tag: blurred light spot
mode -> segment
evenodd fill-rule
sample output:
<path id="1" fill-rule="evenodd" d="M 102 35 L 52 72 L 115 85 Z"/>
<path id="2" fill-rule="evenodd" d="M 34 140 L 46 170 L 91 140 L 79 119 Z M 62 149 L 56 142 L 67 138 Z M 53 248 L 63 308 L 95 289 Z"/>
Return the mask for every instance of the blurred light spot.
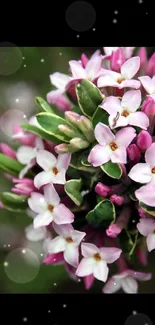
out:
<path id="1" fill-rule="evenodd" d="M 20 49 L 15 45 L 11 43 L 7 42 L 1 42 L 0 45 L 0 75 L 9 75 L 13 74 L 21 67 L 22 61 L 22 53 Z"/>
<path id="2" fill-rule="evenodd" d="M 42 59 L 41 58 L 41 62 L 44 62 L 46 60 Z"/>
<path id="3" fill-rule="evenodd" d="M 48 313 L 51 313 L 51 310 L 48 310 Z"/>
<path id="4" fill-rule="evenodd" d="M 91 29 L 94 31 L 96 31 L 96 28 Z"/>
<path id="5" fill-rule="evenodd" d="M 77 35 L 77 38 L 81 37 L 79 36 L 81 35 Z"/>
<path id="6" fill-rule="evenodd" d="M 25 58 L 26 57 L 21 58 L 24 60 Z"/>
<path id="7" fill-rule="evenodd" d="M 54 283 L 54 286 L 57 286 L 57 283 Z"/>
<path id="8" fill-rule="evenodd" d="M 14 102 L 17 102 L 18 104 L 19 100 L 18 98 L 14 100 L 16 101 Z"/>
<path id="9" fill-rule="evenodd" d="M 0 227 L 0 243 L 2 246 L 7 242 L 11 243 L 8 246 L 8 247 L 18 245 L 19 240 L 21 239 L 20 234 L 17 229 L 12 226 L 8 225 L 3 225 L 3 223 Z"/>
<path id="10" fill-rule="evenodd" d="M 137 311 L 133 311 L 132 314 L 135 315 L 137 314 Z"/>
<path id="11" fill-rule="evenodd" d="M 28 249 L 27 249 L 25 254 L 22 253 L 23 249 L 19 248 L 18 248 L 7 255 L 5 262 L 6 263 L 7 262 L 9 266 L 5 269 L 6 275 L 7 273 L 8 278 L 14 282 L 23 284 L 31 281 L 35 279 L 39 271 L 39 267 L 40 267 L 38 258 L 34 252 Z"/>
<path id="12" fill-rule="evenodd" d="M 63 304 L 63 308 L 66 308 L 68 306 L 65 304 Z"/>
<path id="13" fill-rule="evenodd" d="M 4 262 L 3 266 L 4 265 L 6 267 L 8 267 L 9 263 L 8 262 Z"/>
<path id="14" fill-rule="evenodd" d="M 24 67 L 26 67 L 26 64 L 24 64 Z"/>
<path id="15" fill-rule="evenodd" d="M 20 126 L 22 124 L 28 123 L 28 121 L 25 114 L 21 111 L 16 109 L 12 109 L 5 112 L 0 118 L 0 127 L 4 134 L 10 137 L 12 137 L 13 133 L 14 133 L 13 131 L 16 126 Z"/>
<path id="16" fill-rule="evenodd" d="M 116 14 L 117 16 L 118 12 L 117 10 L 113 12 L 115 13 L 113 14 Z"/>
<path id="17" fill-rule="evenodd" d="M 23 319 L 23 322 L 27 322 L 28 320 L 27 316 L 26 318 L 25 316 Z"/>
<path id="18" fill-rule="evenodd" d="M 25 254 L 26 252 L 25 248 L 24 250 L 23 248 L 22 253 Z"/>
<path id="19" fill-rule="evenodd" d="M 117 19 L 113 19 L 113 23 L 117 24 L 115 23 L 117 23 Z"/>
<path id="20" fill-rule="evenodd" d="M 59 55 L 62 56 L 62 53 L 60 51 Z"/>
<path id="21" fill-rule="evenodd" d="M 81 281 L 81 279 L 78 279 L 79 284 Z"/>

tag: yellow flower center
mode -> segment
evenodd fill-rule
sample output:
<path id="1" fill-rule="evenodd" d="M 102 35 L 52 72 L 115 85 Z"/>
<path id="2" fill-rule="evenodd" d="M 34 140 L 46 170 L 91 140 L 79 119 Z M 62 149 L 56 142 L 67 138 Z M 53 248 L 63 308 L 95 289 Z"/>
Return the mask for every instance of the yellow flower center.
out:
<path id="1" fill-rule="evenodd" d="M 59 171 L 58 170 L 55 166 L 52 170 L 52 172 L 56 175 L 57 175 Z"/>
<path id="2" fill-rule="evenodd" d="M 73 241 L 74 240 L 70 237 L 67 237 L 66 240 L 68 243 L 72 243 Z"/>
<path id="3" fill-rule="evenodd" d="M 121 77 L 117 79 L 117 83 L 121 84 L 125 79 L 122 77 Z"/>
<path id="4" fill-rule="evenodd" d="M 96 261 L 100 261 L 101 259 L 101 258 L 99 254 L 100 253 L 96 253 L 95 255 L 94 253 L 94 257 Z"/>
<path id="5" fill-rule="evenodd" d="M 155 167 L 153 167 L 151 171 L 154 175 L 155 173 Z"/>
<path id="6" fill-rule="evenodd" d="M 54 206 L 52 205 L 48 205 L 48 210 L 51 212 L 53 212 Z"/>
<path id="7" fill-rule="evenodd" d="M 111 149 L 113 150 L 111 151 L 116 151 L 114 150 L 118 149 L 118 147 L 116 143 L 114 142 L 112 142 L 109 144 Z"/>
<path id="8" fill-rule="evenodd" d="M 121 114 L 121 116 L 127 117 L 129 114 L 130 113 L 126 110 L 124 110 Z"/>

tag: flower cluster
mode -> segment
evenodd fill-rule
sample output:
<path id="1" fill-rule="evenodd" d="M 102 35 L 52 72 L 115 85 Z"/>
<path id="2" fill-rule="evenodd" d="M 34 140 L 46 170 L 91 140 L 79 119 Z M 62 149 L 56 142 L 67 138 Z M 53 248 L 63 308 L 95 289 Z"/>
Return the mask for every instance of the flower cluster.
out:
<path id="1" fill-rule="evenodd" d="M 33 217 L 33 224 L 26 228 L 25 233 L 27 238 L 32 241 L 43 240 L 45 255 L 42 263 L 48 264 L 63 264 L 71 277 L 76 281 L 82 276 L 86 290 L 92 287 L 95 279 L 103 283 L 103 293 L 113 293 L 121 289 L 127 293 L 137 293 L 138 289 L 137 281 L 151 280 L 152 274 L 140 272 L 137 268 L 146 267 L 148 253 L 155 248 L 155 94 L 155 53 L 148 60 L 146 48 L 121 47 L 115 48 L 104 48 L 104 55 L 98 50 L 89 58 L 83 53 L 79 61 L 73 60 L 69 62 L 69 75 L 56 72 L 50 76 L 51 83 L 55 88 L 47 94 L 47 101 L 39 97 L 35 98 L 39 108 L 38 114 L 30 119 L 28 124 L 17 126 L 14 130 L 13 140 L 20 144 L 19 148 L 15 151 L 5 144 L 0 144 L 0 168 L 4 171 L 5 175 L 13 184 L 11 192 L 1 192 L 1 208 L 13 211 L 28 211 Z M 113 274 L 113 267 L 107 265 L 115 263 L 118 270 L 118 274 Z"/>

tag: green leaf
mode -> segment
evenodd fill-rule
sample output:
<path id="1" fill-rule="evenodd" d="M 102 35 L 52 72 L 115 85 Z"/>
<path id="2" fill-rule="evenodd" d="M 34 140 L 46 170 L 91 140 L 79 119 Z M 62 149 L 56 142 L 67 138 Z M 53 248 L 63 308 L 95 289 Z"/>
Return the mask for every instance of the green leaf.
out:
<path id="1" fill-rule="evenodd" d="M 81 191 L 82 184 L 82 180 L 80 179 L 74 179 L 67 181 L 65 184 L 64 188 L 66 193 L 74 203 L 78 206 L 80 206 L 83 200 L 83 198 L 80 191 Z"/>
<path id="2" fill-rule="evenodd" d="M 41 109 L 42 111 L 49 112 L 53 112 L 52 109 L 52 108 L 44 99 L 40 97 L 36 97 L 36 102 Z"/>
<path id="3" fill-rule="evenodd" d="M 115 221 L 116 215 L 115 207 L 111 201 L 107 199 L 105 199 L 98 203 L 94 209 L 88 212 L 86 218 L 88 222 L 89 223 L 96 227 L 99 226 L 103 226 L 107 227 L 111 222 Z"/>
<path id="4" fill-rule="evenodd" d="M 146 212 L 154 217 L 155 217 L 155 207 L 152 207 L 147 205 L 142 202 L 139 202 L 140 207 Z"/>
<path id="5" fill-rule="evenodd" d="M 82 164 L 82 160 L 83 160 L 86 154 L 85 152 L 76 152 L 78 153 L 73 153 L 71 159 L 70 165 L 71 167 L 81 171 L 85 171 L 91 173 L 95 173 L 97 171 L 96 168 L 95 168 L 91 166 L 86 166 Z"/>
<path id="6" fill-rule="evenodd" d="M 99 104 L 103 101 L 103 96 L 99 89 L 91 82 L 87 80 L 82 80 L 81 83 L 78 84 L 76 88 L 76 92 L 78 100 L 78 103 L 83 114 L 89 117 L 92 117 Z"/>
<path id="7" fill-rule="evenodd" d="M 122 170 L 119 164 L 115 163 L 113 163 L 110 161 L 101 166 L 101 169 L 109 176 L 115 179 L 119 179 L 122 175 Z"/>
<path id="8" fill-rule="evenodd" d="M 57 139 L 56 138 L 50 135 L 46 132 L 40 128 L 37 127 L 33 125 L 27 124 L 25 124 L 21 126 L 23 130 L 30 132 L 39 136 L 43 139 L 46 140 L 48 140 L 57 144 L 58 142 L 58 144 L 61 142 L 57 141 Z"/>
<path id="9" fill-rule="evenodd" d="M 5 155 L 0 153 L 0 170 L 2 170 L 2 171 L 10 174 L 14 176 L 18 176 L 18 175 L 23 168 L 24 166 L 17 161 Z"/>
<path id="10" fill-rule="evenodd" d="M 109 114 L 100 107 L 98 106 L 92 118 L 92 122 L 94 129 L 96 125 L 100 122 L 104 124 L 109 125 L 108 121 L 109 115 Z"/>
<path id="11" fill-rule="evenodd" d="M 69 143 L 70 139 L 69 137 L 61 133 L 58 127 L 60 124 L 70 126 L 70 124 L 64 119 L 57 115 L 47 112 L 43 113 L 39 113 L 36 117 L 39 124 L 42 130 L 46 132 L 53 137 L 53 142 L 57 143 L 61 144 L 60 143 L 64 142 Z"/>
<path id="12" fill-rule="evenodd" d="M 23 195 L 19 195 L 9 192 L 4 192 L 0 194 L 0 200 L 3 204 L 4 208 L 10 211 L 14 211 L 19 212 L 25 210 L 27 207 L 27 201 L 28 197 Z"/>

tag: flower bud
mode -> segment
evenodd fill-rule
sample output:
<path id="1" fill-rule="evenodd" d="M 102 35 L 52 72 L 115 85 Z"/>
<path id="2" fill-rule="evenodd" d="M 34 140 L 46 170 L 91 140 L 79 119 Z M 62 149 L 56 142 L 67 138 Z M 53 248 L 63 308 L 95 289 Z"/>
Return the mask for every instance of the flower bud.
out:
<path id="1" fill-rule="evenodd" d="M 134 164 L 139 162 L 141 157 L 141 153 L 139 149 L 136 144 L 131 144 L 127 149 L 127 153 L 129 158 Z"/>
<path id="2" fill-rule="evenodd" d="M 80 118 L 80 115 L 74 112 L 68 111 L 66 111 L 65 114 L 65 118 L 68 122 L 72 123 L 72 124 L 77 126 L 78 122 Z"/>
<path id="3" fill-rule="evenodd" d="M 66 125 L 58 125 L 58 128 L 61 132 L 62 133 L 67 136 L 71 138 L 73 138 L 77 135 L 75 131 L 75 130 L 70 127 Z"/>
<path id="4" fill-rule="evenodd" d="M 71 151 L 69 149 L 69 145 L 65 144 L 61 144 L 56 146 L 55 147 L 54 149 L 57 154 L 65 153 Z"/>
<path id="5" fill-rule="evenodd" d="M 111 224 L 107 230 L 106 228 L 106 232 L 107 236 L 112 237 L 110 238 L 115 238 L 120 234 L 121 230 L 121 228 L 116 224 Z"/>
<path id="6" fill-rule="evenodd" d="M 152 138 L 150 134 L 148 134 L 150 133 L 144 130 L 142 130 L 138 135 L 137 140 L 137 144 L 139 148 L 139 149 L 144 150 L 145 150 L 151 146 L 152 142 Z"/>
<path id="7" fill-rule="evenodd" d="M 16 152 L 10 147 L 6 144 L 2 143 L 0 145 L 0 151 L 7 156 L 13 159 L 16 159 Z"/>
<path id="8" fill-rule="evenodd" d="M 113 51 L 110 59 L 110 66 L 111 70 L 118 72 L 120 72 L 120 69 L 122 65 L 125 61 L 125 56 L 124 58 L 123 50 L 120 48 L 115 51 Z"/>
<path id="9" fill-rule="evenodd" d="M 146 75 L 149 75 L 151 77 L 155 75 L 155 53 L 153 53 L 153 54 L 149 60 L 147 66 Z"/>
<path id="10" fill-rule="evenodd" d="M 124 201 L 125 201 L 124 196 L 119 196 L 115 194 L 114 194 L 110 196 L 110 201 L 115 204 L 119 206 L 123 205 Z"/>
<path id="11" fill-rule="evenodd" d="M 142 112 L 143 112 L 149 117 L 154 117 L 155 115 L 155 102 L 153 98 L 149 96 L 144 100 L 142 107 Z"/>
<path id="12" fill-rule="evenodd" d="M 95 139 L 94 134 L 93 126 L 91 121 L 86 117 L 85 116 L 81 116 L 79 121 L 78 124 L 79 129 L 83 132 L 87 140 L 91 142 L 94 142 Z"/>
<path id="13" fill-rule="evenodd" d="M 72 152 L 83 149 L 87 148 L 89 146 L 89 142 L 77 137 L 75 138 L 74 138 L 70 141 L 70 145 L 68 146 L 72 149 L 70 150 L 74 150 Z"/>
<path id="14" fill-rule="evenodd" d="M 83 68 L 85 68 L 89 60 L 88 60 L 87 56 L 83 53 L 81 56 L 81 61 Z"/>
<path id="15" fill-rule="evenodd" d="M 141 57 L 140 58 L 140 68 L 141 72 L 143 69 L 143 74 L 145 73 L 147 61 L 147 52 L 145 47 L 140 47 L 139 52 L 138 50 L 137 56 Z"/>
<path id="16" fill-rule="evenodd" d="M 43 263 L 48 265 L 51 264 L 62 264 L 64 261 L 63 254 L 61 251 L 60 253 L 50 254 L 49 254 L 44 258 Z"/>
<path id="17" fill-rule="evenodd" d="M 98 182 L 96 186 L 95 187 L 95 192 L 99 195 L 103 197 L 106 197 L 110 195 L 111 191 L 110 187 L 101 183 L 102 182 Z"/>

